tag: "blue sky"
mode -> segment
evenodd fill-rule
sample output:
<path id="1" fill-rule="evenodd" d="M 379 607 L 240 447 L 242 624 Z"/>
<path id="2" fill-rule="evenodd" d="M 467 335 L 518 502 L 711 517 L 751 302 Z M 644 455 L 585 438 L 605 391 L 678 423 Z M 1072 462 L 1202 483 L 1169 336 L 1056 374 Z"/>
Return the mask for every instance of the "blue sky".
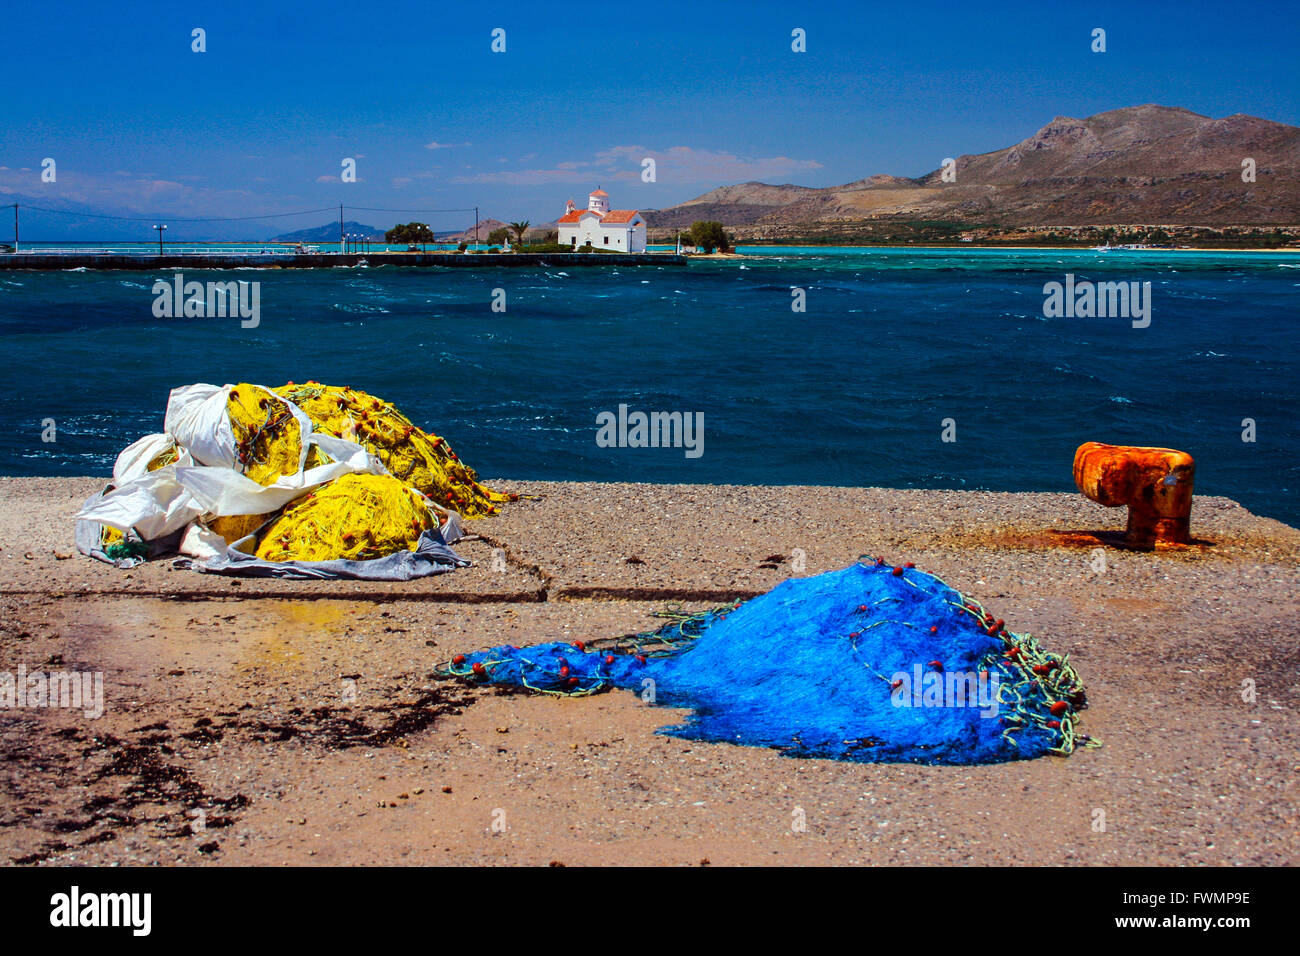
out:
<path id="1" fill-rule="evenodd" d="M 881 172 L 914 177 L 938 166 L 943 157 L 994 150 L 1023 139 L 1057 115 L 1079 116 L 1152 101 L 1219 117 L 1240 111 L 1300 126 L 1300 17 L 1286 3 L 909 3 L 664 2 L 591 4 L 402 2 L 363 3 L 320 0 L 313 3 L 12 3 L 3 15 L 6 54 L 0 93 L 0 196 L 43 206 L 149 217 L 241 216 L 334 206 L 430 209 L 479 205 L 484 216 L 545 222 L 561 214 L 564 200 L 604 185 L 616 207 L 655 208 L 686 200 L 716 186 L 749 180 L 828 187 Z M 24 212 L 29 238 L 151 236 L 150 223 L 88 223 Z M 248 226 L 173 226 L 168 236 L 265 235 L 327 221 L 318 213 Z M 466 217 L 362 212 L 347 216 L 380 226 L 421 218 L 440 228 L 464 227 Z M 343 158 L 356 158 L 358 182 L 339 181 Z M 1107 53 L 1089 50 L 1094 27 L 1107 29 Z M 657 182 L 641 182 L 641 159 L 656 158 Z M 57 160 L 57 182 L 39 181 L 44 157 Z M 191 52 L 193 27 L 206 29 L 207 53 Z M 807 53 L 791 52 L 791 30 L 806 30 Z M 506 30 L 506 53 L 491 52 L 491 30 Z"/>

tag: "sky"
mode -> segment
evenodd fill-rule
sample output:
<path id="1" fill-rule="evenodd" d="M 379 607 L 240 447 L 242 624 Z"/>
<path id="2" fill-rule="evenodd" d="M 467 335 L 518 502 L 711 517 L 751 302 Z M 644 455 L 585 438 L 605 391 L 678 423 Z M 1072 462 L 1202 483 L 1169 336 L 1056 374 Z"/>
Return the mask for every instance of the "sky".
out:
<path id="1" fill-rule="evenodd" d="M 1081 117 L 1124 106 L 1155 102 L 1217 117 L 1241 112 L 1300 126 L 1300 18 L 1291 3 L 1020 3 L 678 2 L 573 3 L 316 2 L 12 3 L 0 15 L 4 48 L 0 103 L 0 202 L 137 218 L 138 222 L 98 220 L 22 210 L 24 238 L 151 238 L 153 220 L 169 221 L 168 239 L 261 237 L 335 220 L 341 202 L 349 218 L 381 227 L 418 219 L 439 229 L 466 228 L 474 214 L 404 212 L 479 207 L 481 217 L 546 223 L 601 185 L 615 208 L 660 209 L 724 185 L 752 180 L 828 187 L 880 173 L 917 177 L 949 157 L 999 149 L 1024 139 L 1058 115 Z M 259 216 L 328 208 L 335 210 L 238 223 L 186 223 L 184 218 Z M 1094 28 L 1106 30 L 1106 52 L 1092 52 Z M 205 30 L 206 52 L 192 51 L 194 28 Z M 340 179 L 345 158 L 356 163 L 356 182 Z M 45 158 L 55 160 L 55 182 L 40 178 Z M 9 216 L 0 211 L 0 242 L 10 238 Z M 804 30 L 806 52 L 792 50 L 795 29 Z M 493 52 L 493 30 L 504 30 L 504 52 Z M 646 158 L 654 159 L 654 182 L 642 178 Z"/>

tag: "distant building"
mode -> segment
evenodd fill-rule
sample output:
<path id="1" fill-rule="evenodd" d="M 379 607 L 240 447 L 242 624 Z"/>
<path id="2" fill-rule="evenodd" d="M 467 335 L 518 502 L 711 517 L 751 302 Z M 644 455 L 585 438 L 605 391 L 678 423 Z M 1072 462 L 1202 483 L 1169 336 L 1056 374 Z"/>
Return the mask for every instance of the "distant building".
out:
<path id="1" fill-rule="evenodd" d="M 588 207 L 584 210 L 578 210 L 573 200 L 567 200 L 565 214 L 558 221 L 560 243 L 576 248 L 590 243 L 593 248 L 624 252 L 644 252 L 646 248 L 646 223 L 637 210 L 610 210 L 608 193 L 598 188 L 589 195 Z"/>

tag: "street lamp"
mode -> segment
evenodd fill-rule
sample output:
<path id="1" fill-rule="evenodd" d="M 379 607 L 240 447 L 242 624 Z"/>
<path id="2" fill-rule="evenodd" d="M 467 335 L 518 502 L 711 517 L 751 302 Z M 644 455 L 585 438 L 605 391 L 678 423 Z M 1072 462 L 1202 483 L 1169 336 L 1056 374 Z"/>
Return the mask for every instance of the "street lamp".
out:
<path id="1" fill-rule="evenodd" d="M 167 228 L 166 224 L 156 224 L 152 227 L 158 231 L 159 251 L 159 255 L 163 256 L 163 231 Z"/>

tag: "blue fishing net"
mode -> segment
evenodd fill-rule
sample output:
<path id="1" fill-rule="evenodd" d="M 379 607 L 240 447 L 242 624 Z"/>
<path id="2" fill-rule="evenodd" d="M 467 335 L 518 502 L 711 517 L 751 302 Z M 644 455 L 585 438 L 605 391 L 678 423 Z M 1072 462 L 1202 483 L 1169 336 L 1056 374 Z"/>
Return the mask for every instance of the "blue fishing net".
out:
<path id="1" fill-rule="evenodd" d="M 546 643 L 522 648 L 507 645 L 455 658 L 442 673 L 474 681 L 575 696 L 617 688 L 630 690 L 656 705 L 690 709 L 685 722 L 660 731 L 691 739 L 773 747 L 789 755 L 856 760 L 967 764 L 1066 754 L 1089 738 L 1074 731 L 1077 710 L 1085 704 L 1083 686 L 1066 659 L 1043 651 L 1032 637 L 1010 632 L 984 608 L 935 577 L 909 566 L 895 567 L 868 561 L 816 576 L 789 579 L 766 594 L 743 603 L 699 613 L 665 612 L 668 622 L 655 631 L 589 644 Z"/>

